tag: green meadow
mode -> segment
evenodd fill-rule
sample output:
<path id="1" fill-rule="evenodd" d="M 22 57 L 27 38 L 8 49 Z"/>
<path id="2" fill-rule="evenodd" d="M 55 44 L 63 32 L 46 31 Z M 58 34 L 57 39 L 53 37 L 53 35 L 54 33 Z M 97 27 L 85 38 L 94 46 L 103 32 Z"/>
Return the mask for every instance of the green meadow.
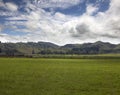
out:
<path id="1" fill-rule="evenodd" d="M 51 58 L 53 59 L 47 58 L 0 58 L 0 95 L 120 95 L 120 59 L 118 58 L 96 59 L 69 59 L 71 58 L 65 59 L 59 59 Z"/>

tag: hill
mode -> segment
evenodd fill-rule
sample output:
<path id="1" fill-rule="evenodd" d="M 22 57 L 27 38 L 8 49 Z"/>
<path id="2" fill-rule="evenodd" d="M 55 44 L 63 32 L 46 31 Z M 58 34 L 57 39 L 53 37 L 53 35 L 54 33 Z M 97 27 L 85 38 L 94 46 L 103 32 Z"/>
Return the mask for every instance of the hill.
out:
<path id="1" fill-rule="evenodd" d="M 3 56 L 21 56 L 26 55 L 39 54 L 43 55 L 48 54 L 105 54 L 116 53 L 120 53 L 120 44 L 113 44 L 106 42 L 96 41 L 98 42 L 92 43 L 76 44 L 67 44 L 63 46 L 59 46 L 55 44 L 48 42 L 40 42 L 34 43 L 36 42 L 21 43 L 23 42 L 15 43 L 0 43 L 0 55 Z"/>

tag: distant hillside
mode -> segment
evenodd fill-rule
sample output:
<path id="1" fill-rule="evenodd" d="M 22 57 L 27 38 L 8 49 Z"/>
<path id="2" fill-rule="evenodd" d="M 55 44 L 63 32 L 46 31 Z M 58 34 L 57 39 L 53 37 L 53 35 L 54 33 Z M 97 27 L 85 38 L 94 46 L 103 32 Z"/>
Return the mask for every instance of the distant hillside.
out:
<path id="1" fill-rule="evenodd" d="M 39 54 L 43 55 L 48 54 L 105 54 L 116 53 L 120 53 L 120 44 L 116 45 L 115 44 L 107 43 L 99 41 L 98 42 L 92 43 L 76 44 L 68 44 L 63 46 L 59 46 L 55 44 L 47 42 L 42 42 L 34 43 L 36 42 L 20 43 L 22 42 L 16 43 L 0 43 L 0 55 L 3 56 L 21 56 L 26 55 Z"/>

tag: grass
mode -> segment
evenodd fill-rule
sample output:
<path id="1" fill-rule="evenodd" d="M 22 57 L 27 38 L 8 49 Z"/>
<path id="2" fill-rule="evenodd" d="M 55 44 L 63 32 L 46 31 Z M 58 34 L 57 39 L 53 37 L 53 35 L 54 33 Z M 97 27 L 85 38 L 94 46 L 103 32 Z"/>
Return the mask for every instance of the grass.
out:
<path id="1" fill-rule="evenodd" d="M 43 59 L 37 59 L 31 58 L 33 59 L 27 58 L 0 58 L 0 95 L 120 95 L 120 59 L 47 59 L 49 58 Z"/>
<path id="2" fill-rule="evenodd" d="M 48 54 L 42 55 L 38 54 L 34 54 L 32 55 L 28 55 L 28 57 L 39 58 L 55 58 L 53 59 L 57 58 L 61 59 L 59 58 L 64 59 L 69 59 L 67 58 L 72 59 L 112 59 L 110 58 L 115 59 L 120 59 L 120 54 L 97 54 L 83 55 L 78 55 L 74 54 L 72 55 L 66 54 L 68 55 L 58 54 Z M 26 56 L 27 56 L 27 55 L 26 54 Z"/>

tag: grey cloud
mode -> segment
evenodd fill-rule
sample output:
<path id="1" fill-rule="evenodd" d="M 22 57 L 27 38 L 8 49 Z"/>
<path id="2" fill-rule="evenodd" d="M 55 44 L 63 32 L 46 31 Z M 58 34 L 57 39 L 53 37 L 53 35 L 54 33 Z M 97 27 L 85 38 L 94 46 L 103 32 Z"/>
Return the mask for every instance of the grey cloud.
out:
<path id="1" fill-rule="evenodd" d="M 120 39 L 120 37 L 116 35 L 104 34 L 103 35 L 99 35 L 99 36 L 108 38 L 117 39 L 115 38 Z"/>
<path id="2" fill-rule="evenodd" d="M 90 32 L 89 27 L 88 25 L 87 27 L 87 25 L 83 23 L 84 24 L 77 25 L 76 28 L 77 34 L 81 34 L 79 35 L 84 34 Z"/>
<path id="3" fill-rule="evenodd" d="M 116 20 L 118 21 L 111 21 L 110 24 L 110 29 L 114 31 L 116 31 L 114 32 L 118 35 L 119 34 L 120 36 L 120 19 Z"/>
<path id="4" fill-rule="evenodd" d="M 4 35 L 0 34 L 0 37 L 4 37 Z"/>
<path id="5" fill-rule="evenodd" d="M 2 25 L 0 25 L 0 31 L 1 33 L 4 28 L 4 26 Z"/>
<path id="6" fill-rule="evenodd" d="M 71 30 L 69 31 L 72 37 L 78 39 L 87 39 L 87 37 L 95 38 L 94 37 L 95 34 L 91 32 L 91 29 L 90 31 L 89 26 L 84 23 L 83 23 L 81 24 L 76 25 L 75 29 L 73 28 L 69 29 Z"/>

